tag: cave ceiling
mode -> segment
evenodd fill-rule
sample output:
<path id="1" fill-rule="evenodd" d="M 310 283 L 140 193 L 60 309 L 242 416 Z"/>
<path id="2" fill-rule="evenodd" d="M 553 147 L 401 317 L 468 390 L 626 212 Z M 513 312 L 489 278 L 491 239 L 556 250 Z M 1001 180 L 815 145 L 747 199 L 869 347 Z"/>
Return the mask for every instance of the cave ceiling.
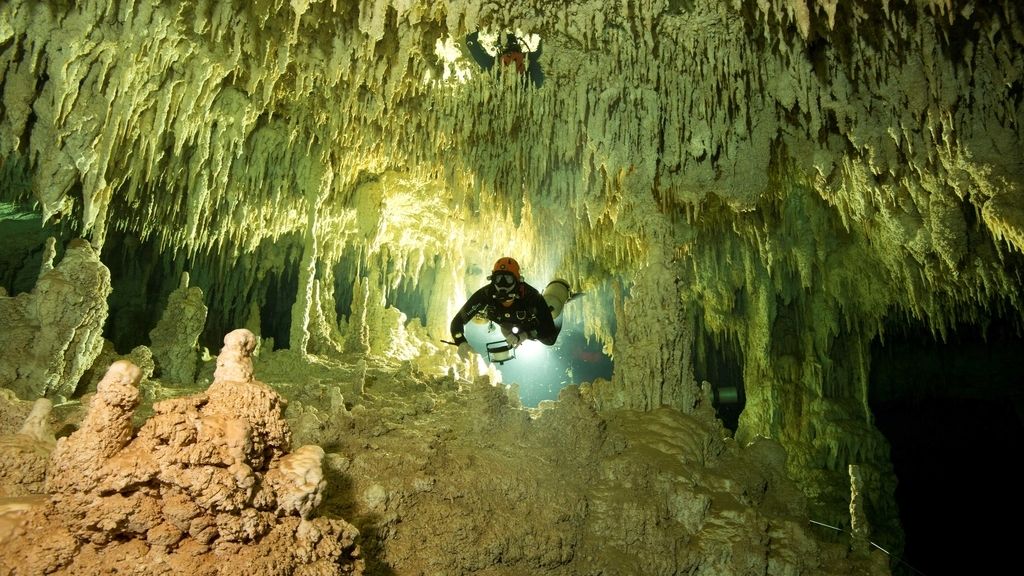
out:
<path id="1" fill-rule="evenodd" d="M 739 340 L 745 355 L 768 355 L 785 310 L 825 309 L 812 340 L 852 327 L 876 335 L 891 321 L 920 321 L 938 334 L 958 322 L 979 322 L 996 311 L 1019 316 L 1024 210 L 1021 140 L 1024 10 L 1018 2 L 913 1 L 905 2 L 643 0 L 550 2 L 318 1 L 42 2 L 12 0 L 0 7 L 0 171 L 6 200 L 34 204 L 48 223 L 62 218 L 99 248 L 115 233 L 141 238 L 168 254 L 198 257 L 223 268 L 243 259 L 269 267 L 300 259 L 327 268 L 346 258 L 379 271 L 381 285 L 416 290 L 421 275 L 458 294 L 481 280 L 462 272 L 487 266 L 500 254 L 515 254 L 538 283 L 558 274 L 604 296 L 583 304 L 591 333 L 612 343 L 613 310 L 640 269 L 661 262 L 678 275 L 680 299 L 696 306 L 704 329 Z M 476 29 L 488 33 L 511 31 L 542 45 L 543 84 L 537 87 L 498 67 L 487 73 L 467 56 L 462 39 Z M 445 326 L 452 302 L 427 310 L 429 327 Z"/>

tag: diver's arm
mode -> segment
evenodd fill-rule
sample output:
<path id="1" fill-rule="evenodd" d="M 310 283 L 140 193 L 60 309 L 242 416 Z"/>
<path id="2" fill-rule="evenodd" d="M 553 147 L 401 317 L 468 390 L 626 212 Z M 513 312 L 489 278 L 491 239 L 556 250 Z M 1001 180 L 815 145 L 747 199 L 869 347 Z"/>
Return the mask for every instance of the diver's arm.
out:
<path id="1" fill-rule="evenodd" d="M 537 45 L 536 49 L 529 52 L 529 57 L 531 61 L 539 59 L 542 53 L 543 39 L 538 39 Z"/>
<path id="2" fill-rule="evenodd" d="M 490 70 L 494 65 L 496 58 L 488 53 L 479 42 L 479 32 L 475 31 L 465 36 L 465 43 L 468 50 L 473 59 L 485 70 Z"/>
<path id="3" fill-rule="evenodd" d="M 467 341 L 464 334 L 464 325 L 482 309 L 486 306 L 487 301 L 486 286 L 474 293 L 456 314 L 451 321 L 450 330 L 453 340 L 457 345 Z"/>
<path id="4" fill-rule="evenodd" d="M 532 300 L 537 320 L 537 333 L 535 339 L 549 346 L 554 344 L 560 331 L 554 322 L 547 301 L 538 292 Z"/>
<path id="5" fill-rule="evenodd" d="M 450 330 L 454 344 L 458 345 L 467 342 L 463 332 L 465 322 L 461 321 L 462 315 L 460 310 L 452 320 L 450 326 Z"/>

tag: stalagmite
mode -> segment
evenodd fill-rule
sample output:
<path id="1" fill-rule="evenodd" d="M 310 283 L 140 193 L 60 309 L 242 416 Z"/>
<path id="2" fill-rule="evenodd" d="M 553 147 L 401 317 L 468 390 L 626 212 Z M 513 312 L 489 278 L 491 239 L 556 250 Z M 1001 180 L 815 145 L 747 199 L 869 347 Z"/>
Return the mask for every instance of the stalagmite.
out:
<path id="1" fill-rule="evenodd" d="M 204 328 L 208 311 L 201 288 L 189 285 L 189 275 L 184 273 L 178 288 L 169 295 L 164 313 L 154 329 L 150 333 L 151 348 L 160 378 L 170 384 L 188 384 L 195 380 L 199 358 L 198 339 Z"/>
<path id="2" fill-rule="evenodd" d="M 49 399 L 41 398 L 33 402 L 31 411 L 19 430 L 14 434 L 0 434 L 0 501 L 16 505 L 20 502 L 26 504 L 33 500 L 28 496 L 42 492 L 45 481 L 47 461 L 57 441 L 49 423 L 53 404 Z M 0 541 L 4 537 L 0 533 Z"/>
<path id="3" fill-rule="evenodd" d="M 861 552 L 867 551 L 869 545 L 870 529 L 864 505 L 864 482 L 858 465 L 849 465 L 849 474 L 851 486 L 850 512 L 851 520 L 850 524 L 853 537 L 854 546 Z"/>
<path id="4" fill-rule="evenodd" d="M 281 416 L 282 398 L 252 376 L 251 353 L 255 338 L 242 329 L 226 335 L 214 382 L 206 394 L 163 401 L 154 407 L 156 413 L 137 430 L 131 420 L 138 405 L 140 370 L 128 361 L 114 362 L 100 384 L 79 430 L 59 440 L 50 458 L 43 502 L 32 501 L 17 511 L 17 528 L 10 535 L 0 530 L 0 566 L 9 574 L 108 572 L 126 569 L 162 572 L 273 574 L 283 570 L 313 570 L 317 573 L 362 574 L 364 565 L 354 541 L 359 531 L 342 519 L 315 516 L 325 484 L 320 467 L 324 452 L 319 446 L 305 446 L 288 453 L 290 431 Z"/>
<path id="5" fill-rule="evenodd" d="M 0 331 L 0 357 L 7 358 L 6 365 L 19 367 L 17 371 L 0 370 L 0 384 L 12 389 L 23 399 L 60 396 L 69 397 L 75 392 L 80 380 L 102 349 L 102 330 L 107 318 L 107 297 L 111 291 L 109 270 L 100 262 L 98 254 L 84 240 L 73 240 L 68 245 L 61 261 L 41 274 L 32 292 L 10 297 L 0 297 L 0 315 L 4 320 L 4 330 Z"/>

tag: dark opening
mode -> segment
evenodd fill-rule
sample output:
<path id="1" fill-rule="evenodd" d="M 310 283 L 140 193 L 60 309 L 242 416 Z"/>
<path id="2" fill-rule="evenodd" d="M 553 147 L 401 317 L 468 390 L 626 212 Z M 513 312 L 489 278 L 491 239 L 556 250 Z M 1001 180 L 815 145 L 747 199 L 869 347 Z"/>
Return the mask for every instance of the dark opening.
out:
<path id="1" fill-rule="evenodd" d="M 743 373 L 738 344 L 732 341 L 723 341 L 701 329 L 694 345 L 694 375 L 698 384 L 706 380 L 711 386 L 714 397 L 714 404 L 718 417 L 726 428 L 735 432 L 745 403 L 745 394 L 743 384 Z"/>
<path id="2" fill-rule="evenodd" d="M 298 270 L 289 265 L 284 271 L 270 273 L 267 277 L 266 299 L 260 318 L 260 331 L 264 338 L 274 338 L 274 349 L 285 349 L 290 347 L 291 310 L 296 300 L 298 289 Z"/>
<path id="3" fill-rule="evenodd" d="M 979 326 L 958 326 L 945 343 L 937 340 L 923 327 L 886 335 L 885 343 L 873 343 L 870 400 L 877 426 L 890 442 L 894 469 L 898 482 L 896 498 L 906 539 L 903 558 L 892 561 L 893 575 L 984 574 L 1001 572 L 1014 563 L 1018 531 L 1006 528 L 1024 512 L 1018 459 L 1024 445 L 1024 340 L 1012 322 L 996 318 L 984 332 Z"/>

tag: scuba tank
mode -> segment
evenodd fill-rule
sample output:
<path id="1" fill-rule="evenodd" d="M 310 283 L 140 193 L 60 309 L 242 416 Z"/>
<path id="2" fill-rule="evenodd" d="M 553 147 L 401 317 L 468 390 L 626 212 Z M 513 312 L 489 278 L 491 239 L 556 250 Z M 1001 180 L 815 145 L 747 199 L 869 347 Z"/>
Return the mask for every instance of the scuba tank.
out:
<path id="1" fill-rule="evenodd" d="M 543 293 L 543 296 L 551 312 L 553 321 L 559 317 L 565 304 L 570 298 L 570 285 L 565 279 L 555 279 L 548 284 Z"/>

